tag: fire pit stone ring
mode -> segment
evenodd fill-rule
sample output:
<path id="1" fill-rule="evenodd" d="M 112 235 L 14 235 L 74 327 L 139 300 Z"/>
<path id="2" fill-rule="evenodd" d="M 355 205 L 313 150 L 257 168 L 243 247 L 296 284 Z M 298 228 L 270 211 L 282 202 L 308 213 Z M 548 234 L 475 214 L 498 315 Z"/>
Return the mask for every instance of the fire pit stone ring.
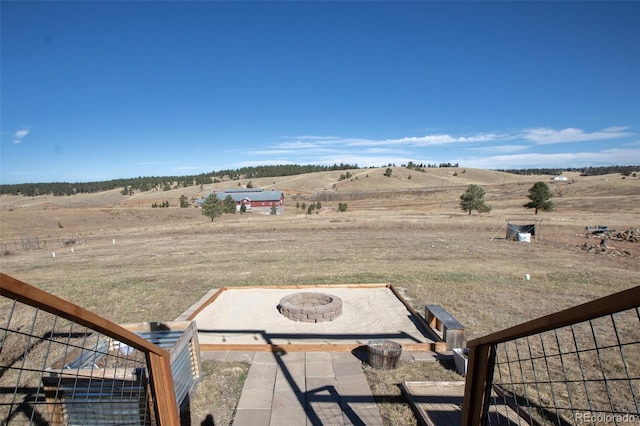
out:
<path id="1" fill-rule="evenodd" d="M 328 294 L 312 292 L 302 292 L 289 295 L 282 298 L 278 306 L 278 311 L 287 318 L 294 321 L 303 322 L 315 323 L 332 321 L 342 313 L 342 300 L 338 297 Z"/>

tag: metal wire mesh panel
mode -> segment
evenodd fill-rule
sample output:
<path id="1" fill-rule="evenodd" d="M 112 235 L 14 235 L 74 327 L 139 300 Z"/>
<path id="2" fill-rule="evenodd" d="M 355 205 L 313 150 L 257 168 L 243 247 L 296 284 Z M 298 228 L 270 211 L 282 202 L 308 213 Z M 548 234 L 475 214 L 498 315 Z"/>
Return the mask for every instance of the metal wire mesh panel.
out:
<path id="1" fill-rule="evenodd" d="M 575 424 L 623 424 L 640 423 L 640 311 L 638 307 L 628 310 L 498 344 L 495 348 L 495 358 L 493 378 L 493 391 L 489 402 L 490 406 L 509 406 L 523 417 L 514 424 L 552 424 L 556 425 Z M 506 424 L 502 418 L 488 416 L 487 424 Z"/>
<path id="2" fill-rule="evenodd" d="M 148 425 L 155 423 L 152 396 L 149 390 L 148 368 L 144 353 L 88 328 L 77 324 L 58 316 L 8 298 L 0 298 L 0 424 L 15 425 L 40 424 L 65 425 L 102 425 L 125 424 Z"/>

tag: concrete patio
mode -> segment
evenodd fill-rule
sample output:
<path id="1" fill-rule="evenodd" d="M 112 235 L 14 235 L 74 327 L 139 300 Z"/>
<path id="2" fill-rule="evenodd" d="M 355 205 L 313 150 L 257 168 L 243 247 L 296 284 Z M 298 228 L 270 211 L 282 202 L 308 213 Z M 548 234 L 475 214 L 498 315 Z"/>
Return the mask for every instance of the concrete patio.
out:
<path id="1" fill-rule="evenodd" d="M 270 352 L 242 353 L 204 353 L 202 359 L 250 360 L 251 366 L 244 385 L 233 424 L 234 426 L 285 425 L 383 425 L 379 412 L 366 380 L 360 360 L 349 352 L 296 352 L 281 354 Z"/>

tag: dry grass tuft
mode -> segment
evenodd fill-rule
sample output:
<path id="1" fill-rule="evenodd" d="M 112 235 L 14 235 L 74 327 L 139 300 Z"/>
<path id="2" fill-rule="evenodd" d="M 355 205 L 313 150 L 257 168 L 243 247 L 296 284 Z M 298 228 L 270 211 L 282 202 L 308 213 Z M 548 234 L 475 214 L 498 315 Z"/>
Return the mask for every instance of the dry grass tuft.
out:
<path id="1" fill-rule="evenodd" d="M 233 417 L 250 365 L 246 362 L 230 362 L 206 361 L 202 364 L 202 380 L 190 402 L 191 424 L 195 426 L 203 424 L 230 425 L 233 421 Z"/>

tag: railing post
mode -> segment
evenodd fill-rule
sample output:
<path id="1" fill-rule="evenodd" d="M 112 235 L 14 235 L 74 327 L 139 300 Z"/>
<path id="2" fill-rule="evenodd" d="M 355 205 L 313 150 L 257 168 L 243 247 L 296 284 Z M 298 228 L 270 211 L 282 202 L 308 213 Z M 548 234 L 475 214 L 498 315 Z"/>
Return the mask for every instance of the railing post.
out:
<path id="1" fill-rule="evenodd" d="M 168 426 L 179 425 L 180 421 L 173 382 L 170 360 L 168 356 L 161 356 L 155 353 L 147 353 L 147 361 L 150 368 L 150 384 L 152 388 L 152 393 L 155 395 L 156 401 L 163 401 L 163 403 L 154 403 L 157 418 L 159 426 Z"/>
<path id="2" fill-rule="evenodd" d="M 493 365 L 495 358 L 495 352 L 494 345 L 485 345 L 470 346 L 468 357 L 468 368 L 466 377 L 464 398 L 461 424 L 465 426 L 476 426 L 482 424 L 486 413 L 486 408 L 489 399 L 493 373 Z"/>

